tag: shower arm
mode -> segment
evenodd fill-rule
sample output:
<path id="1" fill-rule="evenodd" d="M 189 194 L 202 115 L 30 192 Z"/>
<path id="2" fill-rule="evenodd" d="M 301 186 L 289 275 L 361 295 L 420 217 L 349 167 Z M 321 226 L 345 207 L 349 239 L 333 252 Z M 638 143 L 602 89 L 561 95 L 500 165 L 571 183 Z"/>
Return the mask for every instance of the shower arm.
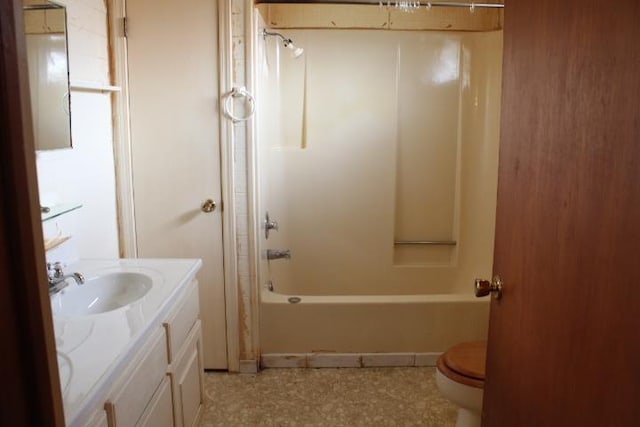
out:
<path id="1" fill-rule="evenodd" d="M 287 47 L 293 43 L 292 39 L 288 38 L 281 34 L 276 32 L 270 32 L 265 29 L 263 29 L 262 34 L 264 40 L 268 36 L 275 36 L 280 37 L 282 41 L 284 46 Z"/>

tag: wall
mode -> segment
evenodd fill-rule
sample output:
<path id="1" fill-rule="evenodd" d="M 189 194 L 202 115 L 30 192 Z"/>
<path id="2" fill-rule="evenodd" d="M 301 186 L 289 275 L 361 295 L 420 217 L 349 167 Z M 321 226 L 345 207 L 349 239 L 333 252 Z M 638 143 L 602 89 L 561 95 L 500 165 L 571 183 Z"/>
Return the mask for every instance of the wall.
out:
<path id="1" fill-rule="evenodd" d="M 241 314 L 240 333 L 241 359 L 255 358 L 260 353 L 260 340 L 258 330 L 258 310 L 259 290 L 265 285 L 255 276 L 257 267 L 250 264 L 247 255 L 251 255 L 249 249 L 251 235 L 246 235 L 247 213 L 251 214 L 251 206 L 247 205 L 250 200 L 246 195 L 251 188 L 260 186 L 259 180 L 253 177 L 248 166 L 254 161 L 256 153 L 260 148 L 247 143 L 247 138 L 251 139 L 257 122 L 261 120 L 260 113 L 268 110 L 259 106 L 256 115 L 257 119 L 247 127 L 245 123 L 238 124 L 234 127 L 235 169 L 236 196 L 235 201 L 237 217 L 238 275 L 239 309 Z M 370 14 L 348 12 L 341 15 L 345 22 L 336 20 L 336 15 L 333 10 L 328 14 L 316 13 L 318 6 L 300 5 L 280 5 L 283 9 L 307 6 L 300 14 L 293 10 L 290 16 L 294 21 L 274 22 L 270 13 L 260 13 L 255 10 L 253 1 L 245 0 L 231 0 L 232 13 L 233 59 L 234 82 L 246 84 L 257 96 L 258 105 L 265 101 L 257 91 L 256 83 L 260 76 L 256 76 L 251 73 L 245 74 L 245 70 L 257 69 L 259 64 L 251 62 L 253 50 L 259 50 L 259 45 L 263 38 L 256 34 L 264 27 L 281 28 L 301 28 L 300 23 L 307 23 L 310 28 L 328 28 L 342 25 L 349 28 L 359 27 L 373 28 Z M 426 29 L 490 29 L 485 27 L 486 22 L 481 20 L 481 28 L 475 28 L 477 14 L 470 14 L 466 11 L 457 18 L 449 18 L 451 10 L 447 9 L 434 21 L 428 21 Z M 251 222 L 251 230 L 255 227 L 256 239 L 263 238 L 263 229 Z M 261 209 L 254 213 L 256 223 L 260 223 L 265 212 Z M 259 188 L 261 197 L 268 196 L 269 188 Z M 497 18 L 498 30 L 502 25 L 502 13 Z M 257 253 L 256 260 L 262 269 L 266 263 L 259 263 L 261 254 Z M 484 114 L 480 108 L 473 116 L 479 118 Z M 478 147 L 483 156 L 490 155 L 489 151 Z M 495 194 L 479 194 L 478 197 L 495 197 Z M 420 26 L 426 23 L 420 18 L 415 21 Z M 470 175 L 464 180 L 472 182 L 474 178 Z M 354 26 L 354 20 L 362 24 Z M 262 279 L 269 277 L 262 274 Z M 475 97 L 475 93 L 467 95 Z M 253 39 L 247 37 L 253 34 Z M 492 132 L 493 128 L 485 131 Z M 359 18 L 363 17 L 364 23 Z"/>
<path id="2" fill-rule="evenodd" d="M 109 94 L 72 90 L 71 99 L 73 149 L 67 149 L 37 152 L 38 179 L 42 205 L 60 202 L 78 202 L 84 205 L 81 209 L 46 223 L 47 235 L 55 231 L 56 222 L 64 234 L 70 234 L 81 258 L 115 258 L 119 257 L 118 244 L 111 101 Z M 100 0 L 69 0 L 61 2 L 67 6 L 69 64 L 71 81 L 84 81 L 109 84 L 109 62 L 106 13 L 105 1 Z"/>
<path id="3" fill-rule="evenodd" d="M 268 276 L 278 293 L 302 295 L 471 293 L 474 278 L 491 275 L 496 193 L 501 54 L 501 33 L 385 31 L 367 30 L 286 30 L 282 32 L 305 50 L 303 57 L 294 60 L 275 37 L 259 43 L 258 128 L 262 206 L 259 213 L 268 210 L 281 227 L 262 243 L 264 248 L 291 249 L 293 259 L 268 262 Z M 456 245 L 418 246 L 394 246 L 394 240 L 425 241 L 456 241 Z"/>

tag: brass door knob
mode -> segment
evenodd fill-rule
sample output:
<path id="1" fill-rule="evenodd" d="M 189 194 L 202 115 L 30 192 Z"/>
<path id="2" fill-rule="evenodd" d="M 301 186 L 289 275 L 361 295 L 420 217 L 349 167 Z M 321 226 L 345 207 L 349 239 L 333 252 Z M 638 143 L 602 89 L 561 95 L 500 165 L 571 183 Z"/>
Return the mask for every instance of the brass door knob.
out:
<path id="1" fill-rule="evenodd" d="M 214 211 L 215 210 L 217 205 L 216 204 L 212 199 L 206 199 L 201 205 L 201 210 L 206 213 L 210 213 Z"/>
<path id="2" fill-rule="evenodd" d="M 479 279 L 475 279 L 475 297 L 483 297 L 488 295 L 492 293 L 495 299 L 500 299 L 502 295 L 503 283 L 500 277 L 496 275 L 491 282 L 487 280 Z"/>

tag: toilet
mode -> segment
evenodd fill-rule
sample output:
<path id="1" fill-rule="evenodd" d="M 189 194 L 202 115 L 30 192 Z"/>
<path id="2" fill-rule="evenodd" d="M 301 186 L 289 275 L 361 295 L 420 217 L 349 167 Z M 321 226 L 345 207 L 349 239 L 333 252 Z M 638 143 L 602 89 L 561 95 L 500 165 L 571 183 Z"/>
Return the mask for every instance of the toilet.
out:
<path id="1" fill-rule="evenodd" d="M 442 354 L 437 362 L 436 382 L 442 396 L 459 406 L 456 427 L 480 427 L 485 373 L 486 352 L 487 348 L 486 341 L 466 342 L 455 345 Z"/>

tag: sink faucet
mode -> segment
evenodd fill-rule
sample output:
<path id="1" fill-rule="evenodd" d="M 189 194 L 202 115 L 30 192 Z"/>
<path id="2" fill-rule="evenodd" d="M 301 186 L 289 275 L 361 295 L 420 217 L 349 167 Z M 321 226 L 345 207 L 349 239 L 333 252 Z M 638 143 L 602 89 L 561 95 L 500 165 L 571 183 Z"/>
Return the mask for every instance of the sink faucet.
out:
<path id="1" fill-rule="evenodd" d="M 61 262 L 57 262 L 53 264 L 47 263 L 48 280 L 49 288 L 49 295 L 57 293 L 63 289 L 68 286 L 68 282 L 65 280 L 70 278 L 75 280 L 77 284 L 83 284 L 85 280 L 84 276 L 80 273 L 77 272 L 69 274 L 64 274 Z"/>

